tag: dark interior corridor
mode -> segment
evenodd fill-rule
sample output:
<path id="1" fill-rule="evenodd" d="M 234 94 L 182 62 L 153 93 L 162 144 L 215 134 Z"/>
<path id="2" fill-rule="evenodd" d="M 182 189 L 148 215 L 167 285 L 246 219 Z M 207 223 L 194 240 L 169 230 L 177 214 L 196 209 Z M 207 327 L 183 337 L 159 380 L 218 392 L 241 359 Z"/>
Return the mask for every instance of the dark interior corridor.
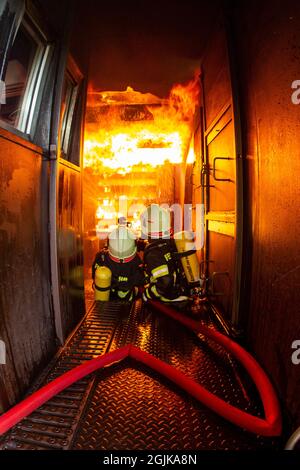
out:
<path id="1" fill-rule="evenodd" d="M 131 346 L 171 366 L 228 404 L 258 418 L 271 428 L 261 390 L 234 353 L 200 331 L 203 325 L 249 353 L 266 376 L 265 390 L 278 401 L 282 430 L 254 432 L 211 409 L 169 378 L 130 356 L 82 377 L 8 426 L 0 437 L 0 450 L 29 450 L 282 450 L 294 432 L 293 447 L 298 449 L 300 422 L 299 221 L 300 47 L 300 5 L 296 0 L 252 0 L 246 3 L 232 0 L 147 2 L 143 0 L 102 2 L 95 1 L 0 0 L 0 425 L 17 404 L 75 367 Z M 190 251 L 197 261 L 197 285 L 191 285 L 179 259 L 182 292 L 189 300 L 189 308 L 180 310 L 183 320 L 173 320 L 146 297 L 146 284 L 135 299 L 98 301 L 92 278 L 92 264 L 98 252 L 108 247 L 110 234 L 126 219 L 126 227 L 134 233 L 137 256 L 143 264 L 147 237 L 143 237 L 143 213 L 153 203 L 165 208 L 170 215 L 170 230 L 172 241 L 180 231 L 192 231 L 195 243 Z"/>

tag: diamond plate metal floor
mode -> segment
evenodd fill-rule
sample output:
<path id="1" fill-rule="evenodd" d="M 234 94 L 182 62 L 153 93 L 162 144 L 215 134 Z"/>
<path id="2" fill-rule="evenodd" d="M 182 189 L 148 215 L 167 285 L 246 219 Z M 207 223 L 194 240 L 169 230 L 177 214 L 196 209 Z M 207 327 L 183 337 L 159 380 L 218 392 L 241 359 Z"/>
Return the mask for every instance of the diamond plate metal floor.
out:
<path id="1" fill-rule="evenodd" d="M 17 425 L 0 440 L 0 449 L 40 450 L 61 449 L 66 449 L 70 448 L 72 437 L 78 425 L 79 420 L 95 378 L 94 374 L 79 381 L 49 401 Z M 65 372 L 84 362 L 107 352 L 116 327 L 122 315 L 128 315 L 130 308 L 130 304 L 108 303 L 104 305 L 97 305 L 93 302 L 87 316 L 79 326 L 73 335 L 45 373 L 30 390 L 28 395 Z"/>
<path id="2" fill-rule="evenodd" d="M 97 372 L 77 383 L 54 398 L 13 428 L 4 438 L 0 447 L 4 449 L 90 449 L 113 450 L 226 449 L 233 450 L 278 447 L 278 441 L 253 435 L 236 427 L 219 417 L 165 379 L 128 358 L 126 361 Z M 257 415 L 261 416 L 261 406 L 239 366 L 222 347 L 201 336 L 196 336 L 172 320 L 150 310 L 139 301 L 134 304 L 115 302 L 93 304 L 88 315 L 65 347 L 44 379 L 46 383 L 70 368 L 96 356 L 128 344 L 133 344 L 176 367 L 211 391 L 235 406 Z M 215 328 L 213 319 L 208 308 L 203 313 L 202 319 L 208 326 Z"/>

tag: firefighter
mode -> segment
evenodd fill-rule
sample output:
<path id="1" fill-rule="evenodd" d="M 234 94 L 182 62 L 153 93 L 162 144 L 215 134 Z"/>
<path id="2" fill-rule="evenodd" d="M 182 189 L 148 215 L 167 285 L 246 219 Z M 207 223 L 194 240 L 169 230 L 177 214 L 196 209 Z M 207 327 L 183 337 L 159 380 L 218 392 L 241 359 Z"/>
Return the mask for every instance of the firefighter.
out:
<path id="1" fill-rule="evenodd" d="M 131 230 L 121 224 L 109 234 L 108 241 L 108 249 L 105 248 L 97 253 L 92 268 L 92 273 L 95 289 L 95 296 L 96 300 L 107 300 L 106 297 L 101 298 L 101 292 L 105 290 L 109 287 L 109 280 L 111 275 L 110 298 L 114 300 L 118 300 L 131 301 L 137 295 L 138 287 L 144 285 L 145 276 L 142 263 L 137 253 L 137 249 L 135 235 Z M 104 267 L 109 268 L 102 271 L 99 277 L 106 285 L 105 289 L 99 286 L 95 282 L 97 268 Z M 107 271 L 108 283 L 103 278 L 106 274 Z M 100 295 L 97 297 L 97 292 Z"/>
<path id="2" fill-rule="evenodd" d="M 161 207 L 157 204 L 151 204 L 143 213 L 141 217 L 141 224 L 143 236 L 148 238 L 149 242 L 144 251 L 144 262 L 146 272 L 151 282 L 146 286 L 143 296 L 144 300 L 153 299 L 160 300 L 164 302 L 171 302 L 175 305 L 182 306 L 187 304 L 188 298 L 184 293 L 180 277 L 180 272 L 176 258 L 176 246 L 174 241 L 171 237 L 171 223 L 169 211 Z"/>

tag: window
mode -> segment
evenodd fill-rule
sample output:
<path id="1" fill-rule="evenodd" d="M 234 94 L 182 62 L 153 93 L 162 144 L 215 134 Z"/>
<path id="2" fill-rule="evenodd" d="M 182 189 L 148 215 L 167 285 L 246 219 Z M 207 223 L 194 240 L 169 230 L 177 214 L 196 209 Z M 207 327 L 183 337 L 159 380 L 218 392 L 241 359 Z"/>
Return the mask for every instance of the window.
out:
<path id="1" fill-rule="evenodd" d="M 69 73 L 67 73 L 65 79 L 63 92 L 62 105 L 62 117 L 61 140 L 61 152 L 63 158 L 68 159 L 69 150 L 71 141 L 71 136 L 72 124 L 74 120 L 75 105 L 76 105 L 78 93 L 78 86 Z"/>
<path id="2" fill-rule="evenodd" d="M 27 134 L 31 133 L 32 122 L 34 111 L 37 101 L 38 94 L 49 50 L 45 38 L 28 17 L 24 16 L 8 54 L 8 57 L 4 69 L 2 80 L 0 106 L 0 119 L 10 125 Z"/>
<path id="3" fill-rule="evenodd" d="M 82 81 L 83 77 L 81 73 L 73 59 L 69 56 L 64 82 L 62 98 L 61 135 L 60 133 L 61 158 L 68 161 L 76 166 L 80 166 L 80 160 L 81 150 L 80 152 L 82 114 L 82 104 L 83 92 Z"/>

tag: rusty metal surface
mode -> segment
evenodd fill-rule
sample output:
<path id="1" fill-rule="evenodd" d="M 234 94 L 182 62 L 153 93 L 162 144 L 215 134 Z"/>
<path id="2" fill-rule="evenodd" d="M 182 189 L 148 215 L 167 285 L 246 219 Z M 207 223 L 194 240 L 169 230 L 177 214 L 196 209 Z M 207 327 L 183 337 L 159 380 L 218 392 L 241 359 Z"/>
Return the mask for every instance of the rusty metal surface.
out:
<path id="1" fill-rule="evenodd" d="M 234 19 L 240 78 L 242 105 L 244 113 L 245 167 L 247 234 L 245 285 L 244 322 L 250 344 L 255 353 L 270 375 L 286 408 L 290 421 L 290 434 L 300 423 L 300 369 L 291 360 L 292 342 L 300 338 L 299 306 L 300 266 L 299 249 L 300 155 L 299 136 L 300 132 L 299 105 L 292 104 L 292 81 L 299 79 L 299 50 L 298 32 L 300 28 L 300 3 L 293 0 L 288 0 L 282 4 L 279 0 L 262 2 L 255 1 L 248 5 L 236 4 Z"/>
<path id="2" fill-rule="evenodd" d="M 0 412 L 20 399 L 35 375 L 41 371 L 55 352 L 55 334 L 51 306 L 48 252 L 48 163 L 40 156 L 41 149 L 10 132 L 0 129 L 0 245 L 1 249 L 0 264 L 0 340 L 4 341 L 6 346 L 6 365 L 0 365 L 1 384 L 0 397 Z"/>
<path id="3" fill-rule="evenodd" d="M 275 440 L 258 437 L 242 430 L 222 419 L 158 374 L 128 358 L 127 360 L 95 373 L 62 392 L 16 426 L 5 437 L 2 449 L 103 449 L 107 450 L 128 449 L 253 449 L 273 447 L 278 444 Z M 171 320 L 142 306 L 141 300 L 132 305 L 115 302 L 93 304 L 89 314 L 67 344 L 52 370 L 47 375 L 46 382 L 74 366 L 105 352 L 131 343 L 176 367 L 233 405 L 255 414 L 261 415 L 260 403 L 254 399 L 250 388 L 244 379 L 238 364 L 219 346 L 201 336 L 197 336 Z M 215 328 L 209 309 L 202 313 L 202 320 L 210 327 Z"/>

